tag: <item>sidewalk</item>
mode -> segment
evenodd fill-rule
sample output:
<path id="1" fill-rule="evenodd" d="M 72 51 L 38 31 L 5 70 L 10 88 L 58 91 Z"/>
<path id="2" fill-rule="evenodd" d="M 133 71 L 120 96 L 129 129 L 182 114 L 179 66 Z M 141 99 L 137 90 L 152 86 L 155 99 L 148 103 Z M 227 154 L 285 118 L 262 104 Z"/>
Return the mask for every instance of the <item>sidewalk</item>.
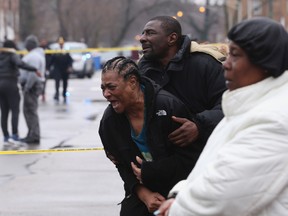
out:
<path id="1" fill-rule="evenodd" d="M 122 200 L 124 194 L 122 181 L 114 165 L 107 159 L 103 150 L 98 151 L 80 152 L 66 152 L 14 155 L 0 155 L 0 216 L 83 216 L 104 216 L 119 215 L 120 206 L 116 204 Z M 102 147 L 98 133 L 99 121 L 107 104 L 103 99 L 100 87 L 100 73 L 96 73 L 92 80 L 87 79 L 83 80 L 71 79 L 69 83 L 69 90 L 71 94 L 67 105 L 61 104 L 57 105 L 53 103 L 54 84 L 53 80 L 49 80 L 47 84 L 47 103 L 43 104 L 39 103 L 39 109 L 41 128 L 41 143 L 38 149 L 65 148 L 85 148 Z M 19 129 L 22 136 L 25 135 L 26 126 L 23 116 L 21 116 Z"/>

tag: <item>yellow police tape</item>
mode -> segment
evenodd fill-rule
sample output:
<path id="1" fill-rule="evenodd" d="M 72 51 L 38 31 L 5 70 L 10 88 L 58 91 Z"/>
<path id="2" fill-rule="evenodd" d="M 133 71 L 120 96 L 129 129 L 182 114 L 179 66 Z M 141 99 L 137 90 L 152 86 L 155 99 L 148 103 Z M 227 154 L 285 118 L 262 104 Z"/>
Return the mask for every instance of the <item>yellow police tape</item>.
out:
<path id="1" fill-rule="evenodd" d="M 141 47 L 137 46 L 131 46 L 127 47 L 114 47 L 106 48 L 108 47 L 96 48 L 79 49 L 63 50 L 53 50 L 47 49 L 43 51 L 47 54 L 64 53 L 77 53 L 94 52 L 101 52 L 118 51 L 130 51 L 137 50 L 137 51 L 141 50 Z M 19 50 L 15 52 L 18 54 L 23 55 L 24 55 L 28 53 L 28 51 L 26 50 Z"/>
<path id="2" fill-rule="evenodd" d="M 14 150 L 0 151 L 0 155 L 7 155 L 24 154 L 32 154 L 47 153 L 51 153 L 76 152 L 84 152 L 95 151 L 102 150 L 105 148 L 99 147 L 95 147 L 93 148 L 74 148 L 56 149 L 41 149 L 23 150 Z"/>

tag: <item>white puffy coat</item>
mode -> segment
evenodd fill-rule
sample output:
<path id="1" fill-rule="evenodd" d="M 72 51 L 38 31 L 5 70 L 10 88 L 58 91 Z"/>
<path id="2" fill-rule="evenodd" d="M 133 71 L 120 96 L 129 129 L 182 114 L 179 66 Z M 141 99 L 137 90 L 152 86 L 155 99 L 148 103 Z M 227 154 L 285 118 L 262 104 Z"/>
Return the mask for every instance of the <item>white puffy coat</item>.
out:
<path id="1" fill-rule="evenodd" d="M 288 216 L 288 73 L 286 72 L 276 79 L 271 77 L 255 84 L 232 91 L 226 91 L 223 96 L 222 105 L 225 117 L 215 129 L 210 137 L 206 146 L 195 167 L 181 188 L 170 210 L 169 216 L 265 216 Z M 177 190 L 177 186 L 173 190 Z"/>

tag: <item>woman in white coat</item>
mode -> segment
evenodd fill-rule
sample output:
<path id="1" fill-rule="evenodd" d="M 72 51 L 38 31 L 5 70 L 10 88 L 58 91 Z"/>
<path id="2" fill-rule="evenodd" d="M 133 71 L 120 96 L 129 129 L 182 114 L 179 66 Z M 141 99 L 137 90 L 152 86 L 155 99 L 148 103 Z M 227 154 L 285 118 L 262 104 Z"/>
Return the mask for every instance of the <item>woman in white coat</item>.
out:
<path id="1" fill-rule="evenodd" d="M 242 22 L 234 26 L 228 33 L 230 53 L 224 65 L 226 82 L 228 89 L 223 95 L 222 106 L 225 117 L 218 125 L 213 132 L 195 167 L 185 182 L 181 182 L 173 188 L 170 194 L 176 197 L 167 200 L 155 214 L 159 215 L 180 216 L 274 216 L 288 216 L 288 210 L 288 70 L 288 47 L 288 34 L 281 24 L 267 18 L 254 18 Z"/>

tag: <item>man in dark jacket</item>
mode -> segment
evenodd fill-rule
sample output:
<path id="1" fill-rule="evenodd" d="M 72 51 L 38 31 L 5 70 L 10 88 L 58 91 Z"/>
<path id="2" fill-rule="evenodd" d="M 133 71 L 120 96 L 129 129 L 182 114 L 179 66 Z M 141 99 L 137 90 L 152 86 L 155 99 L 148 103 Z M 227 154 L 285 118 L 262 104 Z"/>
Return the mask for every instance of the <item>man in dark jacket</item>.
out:
<path id="1" fill-rule="evenodd" d="M 117 57 L 108 61 L 104 66 L 102 73 L 102 82 L 101 86 L 104 96 L 110 103 L 103 116 L 100 123 L 99 133 L 108 158 L 114 162 L 123 181 L 126 195 L 125 199 L 121 203 L 121 216 L 144 216 L 153 215 L 152 213 L 164 200 L 173 184 L 186 177 L 194 166 L 198 157 L 194 155 L 198 150 L 196 145 L 188 145 L 185 147 L 180 147 L 171 143 L 167 138 L 169 134 L 181 125 L 173 121 L 171 116 L 175 115 L 184 118 L 191 118 L 190 113 L 186 107 L 178 98 L 161 88 L 148 78 L 140 77 L 137 66 L 133 60 L 122 57 Z"/>
<path id="2" fill-rule="evenodd" d="M 62 79 L 63 83 L 63 89 L 62 94 L 64 103 L 66 103 L 66 99 L 67 95 L 66 96 L 67 91 L 69 75 L 72 70 L 72 66 L 73 60 L 69 53 L 65 52 L 64 47 L 65 40 L 64 42 L 64 40 L 61 36 L 58 41 L 60 48 L 60 50 L 64 52 L 62 53 L 57 53 L 51 56 L 50 62 L 49 63 L 49 67 L 52 67 L 52 76 L 55 80 L 55 93 L 54 98 L 56 102 L 59 102 L 59 92 L 60 82 Z"/>
<path id="3" fill-rule="evenodd" d="M 140 40 L 143 51 L 143 56 L 139 63 L 139 71 L 153 80 L 166 90 L 173 94 L 184 102 L 193 115 L 193 119 L 173 117 L 174 121 L 183 125 L 181 127 L 169 135 L 169 139 L 175 144 L 182 146 L 192 143 L 192 145 L 197 145 L 200 153 L 211 133 L 223 116 L 221 105 L 222 94 L 226 89 L 222 65 L 219 61 L 207 54 L 199 52 L 191 52 L 191 41 L 188 36 L 182 36 L 181 24 L 174 18 L 167 16 L 160 16 L 151 19 L 145 26 Z"/>

